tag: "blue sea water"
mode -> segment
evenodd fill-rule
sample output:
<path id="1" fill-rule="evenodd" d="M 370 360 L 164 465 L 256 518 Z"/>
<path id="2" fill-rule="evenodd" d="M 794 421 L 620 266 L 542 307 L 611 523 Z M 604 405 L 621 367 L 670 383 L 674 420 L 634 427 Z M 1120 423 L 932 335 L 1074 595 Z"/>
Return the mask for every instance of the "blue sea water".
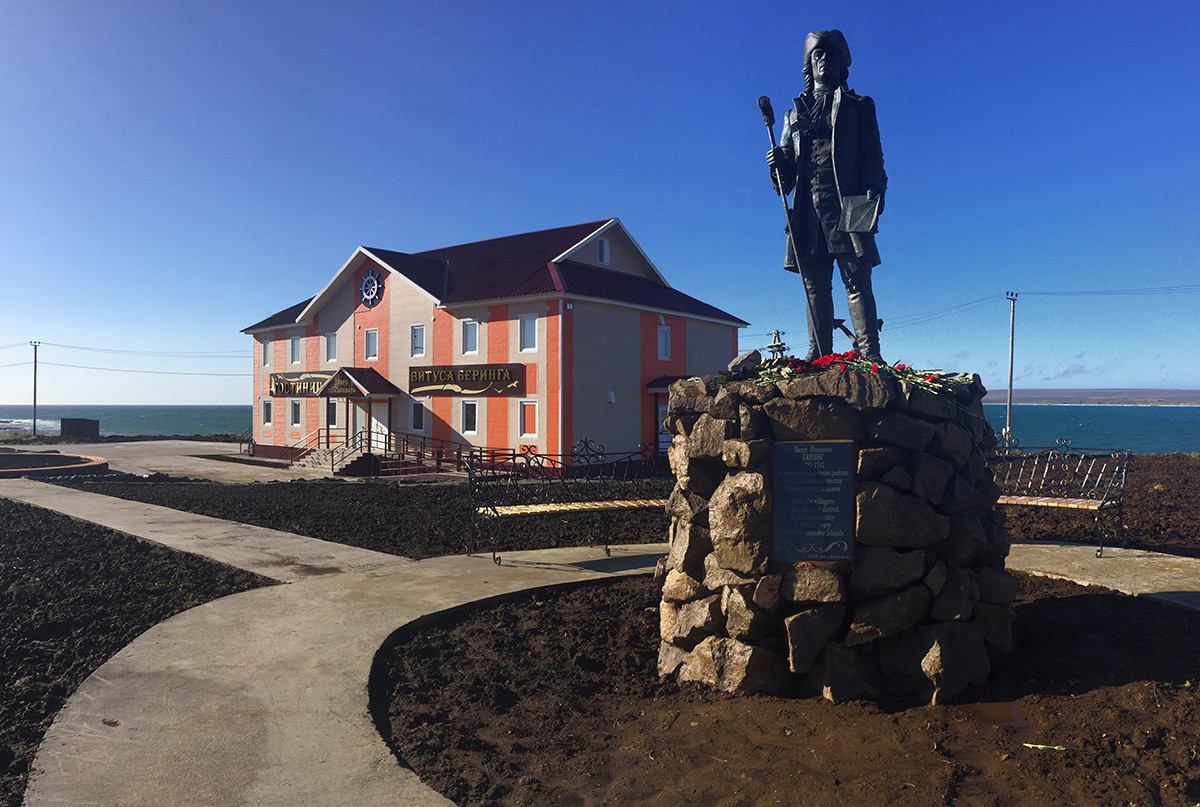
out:
<path id="1" fill-rule="evenodd" d="M 1127 449 L 1137 454 L 1200 453 L 1200 406 L 1128 405 L 1070 405 L 1014 404 L 1012 412 L 1012 431 L 1021 447 L 1053 446 L 1059 438 L 1069 439 L 1076 448 Z M 985 404 L 983 410 L 998 435 L 1005 424 L 1006 410 L 1005 404 Z"/>
<path id="2" fill-rule="evenodd" d="M 1013 406 L 1012 429 L 1022 447 L 1053 446 L 1058 438 L 1070 439 L 1079 448 L 1125 448 L 1139 454 L 1200 453 L 1200 406 L 1064 405 L 1019 404 Z M 61 418 L 85 418 L 99 420 L 101 435 L 179 435 L 240 434 L 251 426 L 254 411 L 251 405 L 162 406 L 39 405 L 38 409 L 38 433 L 57 436 Z M 31 431 L 32 420 L 31 405 L 0 405 L 0 436 L 7 431 Z M 985 414 L 998 434 L 1005 424 L 1004 404 L 984 404 Z"/>
<path id="3" fill-rule="evenodd" d="M 82 418 L 99 420 L 100 435 L 153 435 L 158 436 L 183 435 L 240 434 L 252 426 L 253 406 L 246 405 L 39 405 L 37 412 L 37 430 L 39 434 L 59 435 L 61 418 Z M 6 432 L 32 431 L 32 405 L 0 405 L 0 437 Z"/>

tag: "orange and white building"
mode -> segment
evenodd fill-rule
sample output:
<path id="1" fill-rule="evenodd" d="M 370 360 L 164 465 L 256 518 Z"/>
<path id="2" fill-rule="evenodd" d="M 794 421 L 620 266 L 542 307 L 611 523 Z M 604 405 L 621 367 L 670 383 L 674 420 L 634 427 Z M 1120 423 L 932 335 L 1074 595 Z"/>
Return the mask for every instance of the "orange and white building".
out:
<path id="1" fill-rule="evenodd" d="M 559 454 L 585 436 L 617 452 L 659 442 L 667 385 L 676 378 L 716 373 L 735 356 L 741 319 L 673 289 L 617 218 L 409 254 L 360 246 L 315 296 L 244 329 L 254 340 L 254 439 L 260 456 L 287 456 L 289 446 L 341 443 L 353 434 L 382 449 L 389 439 L 406 434 L 444 442 Z"/>

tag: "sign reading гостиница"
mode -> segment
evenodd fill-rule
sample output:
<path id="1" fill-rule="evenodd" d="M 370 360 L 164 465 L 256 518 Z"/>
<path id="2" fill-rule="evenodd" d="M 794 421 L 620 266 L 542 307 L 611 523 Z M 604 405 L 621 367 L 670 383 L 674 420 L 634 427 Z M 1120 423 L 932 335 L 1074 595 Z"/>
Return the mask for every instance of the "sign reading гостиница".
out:
<path id="1" fill-rule="evenodd" d="M 854 488 L 855 450 L 853 441 L 820 441 L 816 442 L 778 442 L 774 446 L 772 559 L 782 561 L 839 561 L 853 559 L 854 540 L 855 493 Z"/>
<path id="2" fill-rule="evenodd" d="M 275 373 L 270 374 L 271 397 L 307 397 L 316 396 L 318 392 L 333 376 L 333 372 L 314 371 L 310 372 Z"/>

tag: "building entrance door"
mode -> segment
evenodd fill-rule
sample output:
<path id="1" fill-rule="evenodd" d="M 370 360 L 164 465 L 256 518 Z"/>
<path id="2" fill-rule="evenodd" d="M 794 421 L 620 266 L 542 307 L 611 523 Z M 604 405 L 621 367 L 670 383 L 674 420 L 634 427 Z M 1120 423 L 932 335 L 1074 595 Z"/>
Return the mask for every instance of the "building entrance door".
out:
<path id="1" fill-rule="evenodd" d="M 365 432 L 367 420 L 367 410 L 365 401 L 354 401 L 351 405 L 352 425 L 352 433 L 356 442 L 364 439 L 359 436 Z"/>
<path id="2" fill-rule="evenodd" d="M 371 432 L 370 443 L 373 452 L 386 452 L 388 447 L 389 425 L 389 401 L 370 401 L 371 421 Z"/>

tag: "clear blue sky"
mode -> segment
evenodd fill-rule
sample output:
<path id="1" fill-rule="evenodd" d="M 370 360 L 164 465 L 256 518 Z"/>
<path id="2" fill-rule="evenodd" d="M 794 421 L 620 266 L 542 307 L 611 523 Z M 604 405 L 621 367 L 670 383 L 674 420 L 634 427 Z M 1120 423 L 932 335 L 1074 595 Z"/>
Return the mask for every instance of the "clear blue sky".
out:
<path id="1" fill-rule="evenodd" d="M 828 3 L 736 2 L 252 2 L 0 0 L 0 366 L 0 392 L 0 404 L 31 399 L 30 339 L 40 341 L 40 403 L 250 403 L 251 344 L 239 329 L 316 293 L 360 244 L 406 252 L 617 216 L 675 287 L 748 320 L 741 346 L 764 346 L 773 327 L 800 353 L 805 349 L 804 306 L 798 277 L 782 272 L 783 220 L 762 160 L 769 143 L 755 101 L 769 94 L 779 116 L 802 86 L 799 57 L 806 30 L 843 29 L 853 56 L 849 86 L 876 99 L 890 186 L 878 241 L 884 261 L 875 274 L 884 357 L 926 368 L 979 372 L 993 390 L 1006 386 L 1009 310 L 1003 292 L 1017 290 L 1016 387 L 1199 387 L 1200 89 L 1196 42 L 1200 5 L 1170 2 Z M 1178 292 L 1087 296 L 1043 293 L 1179 288 Z M 85 351 L 59 345 L 201 356 L 166 357 Z"/>

